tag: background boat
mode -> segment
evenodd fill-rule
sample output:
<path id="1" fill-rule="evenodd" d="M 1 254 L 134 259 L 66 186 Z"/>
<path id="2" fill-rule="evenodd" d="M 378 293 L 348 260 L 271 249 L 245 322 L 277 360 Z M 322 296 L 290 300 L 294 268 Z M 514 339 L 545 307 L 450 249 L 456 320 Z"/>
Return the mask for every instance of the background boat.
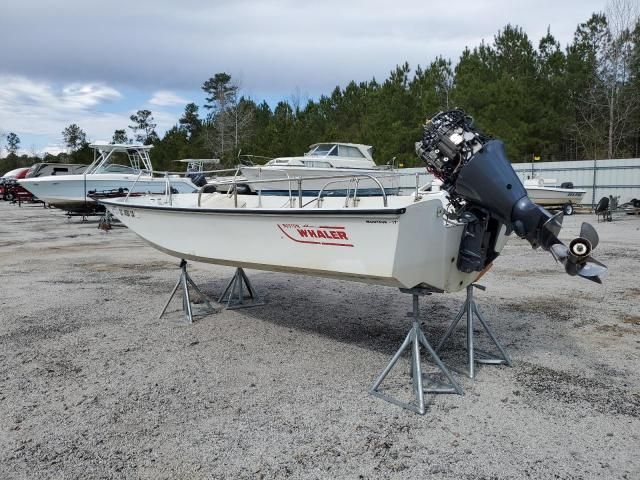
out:
<path id="1" fill-rule="evenodd" d="M 524 186 L 530 199 L 535 203 L 544 206 L 561 208 L 566 215 L 571 215 L 574 211 L 574 206 L 582 203 L 586 190 L 574 189 L 572 182 L 564 182 L 560 187 L 552 185 L 558 182 L 555 180 L 538 178 L 524 180 Z"/>
<path id="2" fill-rule="evenodd" d="M 108 144 L 97 143 L 90 145 L 95 151 L 96 160 L 80 175 L 54 175 L 20 180 L 19 183 L 36 197 L 52 206 L 71 212 L 85 212 L 94 210 L 99 207 L 91 195 L 112 191 L 134 191 L 140 193 L 163 193 L 166 188 L 166 179 L 153 177 L 153 170 L 149 155 L 150 145 Z M 172 179 L 171 186 L 177 192 L 191 192 L 196 188 L 189 178 L 177 177 Z M 128 161 L 129 165 L 122 165 L 114 163 L 119 158 Z"/>

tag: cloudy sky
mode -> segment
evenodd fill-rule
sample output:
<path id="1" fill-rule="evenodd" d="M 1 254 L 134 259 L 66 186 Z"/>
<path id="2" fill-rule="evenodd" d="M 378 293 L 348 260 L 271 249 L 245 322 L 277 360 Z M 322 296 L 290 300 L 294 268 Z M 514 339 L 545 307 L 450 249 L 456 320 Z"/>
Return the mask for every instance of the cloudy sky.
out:
<path id="1" fill-rule="evenodd" d="M 577 24 L 586 21 L 593 12 L 604 10 L 606 0 L 459 0 L 455 3 L 426 0 L 326 0 L 319 2 L 284 0 L 113 0 L 109 1 L 79 0 L 7 0 L 3 5 L 0 26 L 0 133 L 15 132 L 20 136 L 24 153 L 61 150 L 61 129 L 73 122 L 81 126 L 92 140 L 109 140 L 115 128 L 127 128 L 129 115 L 142 107 L 152 110 L 161 132 L 175 124 L 187 102 L 203 103 L 201 84 L 215 73 L 225 71 L 239 81 L 244 94 L 273 104 L 294 94 L 314 98 L 352 80 L 383 79 L 394 66 L 407 60 L 412 66 L 428 64 L 437 54 L 456 60 L 465 46 L 477 46 L 483 39 L 490 42 L 499 29 L 508 23 L 521 25 L 535 43 L 549 28 L 563 46 L 570 42 Z"/>

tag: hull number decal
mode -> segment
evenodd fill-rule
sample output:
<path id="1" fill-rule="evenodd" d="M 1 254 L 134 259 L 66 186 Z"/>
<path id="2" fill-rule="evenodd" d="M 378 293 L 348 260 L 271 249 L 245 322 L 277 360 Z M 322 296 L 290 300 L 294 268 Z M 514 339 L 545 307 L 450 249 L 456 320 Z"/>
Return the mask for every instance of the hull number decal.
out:
<path id="1" fill-rule="evenodd" d="M 344 226 L 319 226 L 291 224 L 278 224 L 277 226 L 287 238 L 297 243 L 301 243 L 323 245 L 335 246 L 354 247 Z"/>
<path id="2" fill-rule="evenodd" d="M 134 217 L 135 217 L 135 213 L 134 210 L 125 209 L 121 208 L 118 208 L 119 213 L 121 216 Z"/>

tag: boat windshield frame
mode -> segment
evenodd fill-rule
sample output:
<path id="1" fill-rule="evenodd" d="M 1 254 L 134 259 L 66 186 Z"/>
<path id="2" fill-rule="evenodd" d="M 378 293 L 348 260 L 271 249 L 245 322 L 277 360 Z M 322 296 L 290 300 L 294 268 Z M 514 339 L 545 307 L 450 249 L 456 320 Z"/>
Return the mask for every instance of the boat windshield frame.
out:
<path id="1" fill-rule="evenodd" d="M 309 150 L 302 156 L 306 157 L 327 158 L 337 157 L 343 159 L 366 160 L 375 163 L 373 159 L 373 147 L 368 145 L 337 142 L 325 142 L 311 145 Z"/>
<path id="2" fill-rule="evenodd" d="M 304 154 L 304 156 L 317 157 L 339 156 L 338 151 L 338 144 L 326 143 L 322 143 L 316 145 L 310 150 Z M 325 147 L 330 147 L 327 149 L 323 148 Z"/>
<path id="3" fill-rule="evenodd" d="M 149 154 L 152 145 L 146 145 L 134 144 L 130 145 L 122 144 L 91 144 L 90 146 L 94 151 L 94 160 L 86 169 L 84 174 L 109 173 L 105 171 L 111 163 L 114 157 L 114 153 L 124 153 L 126 154 L 133 172 L 136 173 L 143 170 L 152 172 L 153 169 Z"/>

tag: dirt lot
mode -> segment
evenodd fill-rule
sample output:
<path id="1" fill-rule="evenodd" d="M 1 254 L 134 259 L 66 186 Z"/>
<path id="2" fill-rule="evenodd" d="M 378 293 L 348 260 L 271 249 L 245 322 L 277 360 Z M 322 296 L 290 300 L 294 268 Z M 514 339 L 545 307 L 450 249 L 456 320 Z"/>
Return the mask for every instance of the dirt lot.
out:
<path id="1" fill-rule="evenodd" d="M 603 286 L 566 276 L 547 253 L 531 250 L 522 240 L 513 240 L 483 282 L 489 290 L 478 294 L 478 304 L 515 360 L 514 367 L 480 366 L 475 382 L 459 377 L 466 394 L 433 396 L 426 416 L 415 415 L 367 394 L 369 387 L 406 335 L 411 298 L 394 289 L 299 276 L 249 271 L 254 284 L 268 300 L 267 306 L 208 315 L 190 326 L 182 325 L 177 302 L 171 316 L 156 319 L 178 275 L 177 260 L 152 249 L 123 227 L 101 233 L 94 222 L 67 221 L 61 213 L 36 207 L 19 207 L 0 202 L 0 478 L 247 478 L 640 478 L 640 280 L 640 217 L 625 217 L 609 224 L 597 224 L 592 216 L 566 217 L 563 238 L 575 236 L 583 219 L 593 222 L 602 237 L 595 256 L 611 268 Z M 421 304 L 426 336 L 435 344 L 464 299 L 461 294 L 426 297 Z M 213 298 L 224 287 L 233 269 L 191 263 L 190 274 Z M 463 364 L 462 330 L 445 356 L 451 365 Z M 409 391 L 405 364 L 387 384 L 394 391 Z"/>

